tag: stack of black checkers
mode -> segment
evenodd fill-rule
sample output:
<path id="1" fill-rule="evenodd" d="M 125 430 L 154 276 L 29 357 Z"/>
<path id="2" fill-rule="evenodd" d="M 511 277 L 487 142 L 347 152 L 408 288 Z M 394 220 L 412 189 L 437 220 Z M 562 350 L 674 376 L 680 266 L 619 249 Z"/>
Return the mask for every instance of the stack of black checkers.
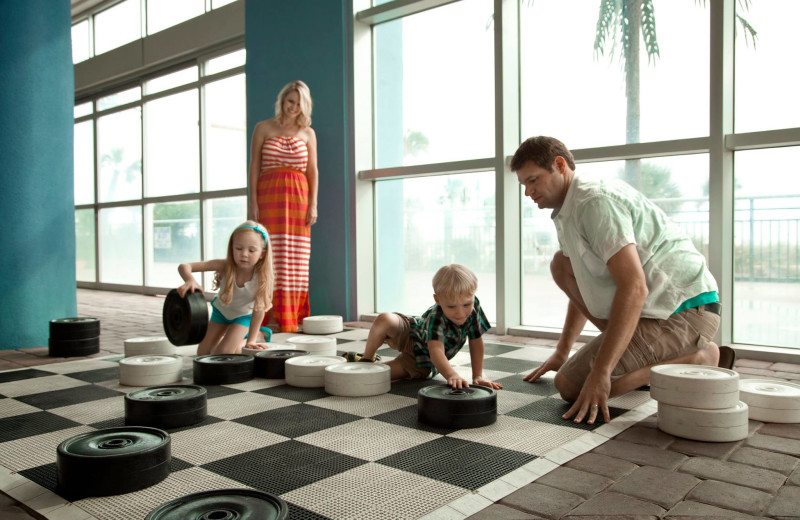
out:
<path id="1" fill-rule="evenodd" d="M 205 388 L 195 385 L 174 385 L 170 386 L 151 387 L 128 393 L 125 397 L 125 425 L 145 426 L 164 429 L 173 429 L 193 425 L 203 421 L 207 416 L 207 392 Z"/>
<path id="2" fill-rule="evenodd" d="M 90 317 L 71 317 L 51 320 L 49 324 L 49 357 L 74 357 L 91 355 L 99 352 L 100 342 L 100 322 L 98 318 Z"/>
<path id="3" fill-rule="evenodd" d="M 87 497 L 117 495 L 140 490 L 164 480 L 170 474 L 171 448 L 171 439 L 168 433 L 160 429 L 145 427 L 121 427 L 102 429 L 77 435 L 60 443 L 57 448 L 57 486 L 60 494 L 71 500 Z"/>
<path id="4" fill-rule="evenodd" d="M 418 393 L 418 421 L 431 426 L 456 429 L 482 427 L 494 423 L 497 417 L 497 392 L 493 389 L 485 386 L 475 385 L 460 389 L 454 389 L 447 385 L 432 385 L 420 389 Z"/>

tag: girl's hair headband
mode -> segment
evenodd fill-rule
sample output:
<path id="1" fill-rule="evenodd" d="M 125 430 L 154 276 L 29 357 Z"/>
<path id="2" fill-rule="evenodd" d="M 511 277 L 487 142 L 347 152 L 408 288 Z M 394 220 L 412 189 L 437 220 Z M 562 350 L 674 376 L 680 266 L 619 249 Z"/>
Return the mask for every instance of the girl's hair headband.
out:
<path id="1" fill-rule="evenodd" d="M 246 228 L 254 230 L 261 234 L 264 239 L 265 245 L 266 248 L 268 245 L 268 238 L 266 233 L 262 228 L 255 226 L 244 224 L 236 228 L 236 230 L 242 229 Z"/>

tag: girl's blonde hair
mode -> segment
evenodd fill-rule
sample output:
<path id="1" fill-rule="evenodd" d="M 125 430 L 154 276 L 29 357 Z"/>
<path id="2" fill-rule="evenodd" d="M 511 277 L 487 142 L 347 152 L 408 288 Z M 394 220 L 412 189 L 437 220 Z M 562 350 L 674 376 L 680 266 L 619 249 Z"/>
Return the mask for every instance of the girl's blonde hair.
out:
<path id="1" fill-rule="evenodd" d="M 310 127 L 311 123 L 311 116 L 313 104 L 310 93 L 309 87 L 301 80 L 296 80 L 284 86 L 278 95 L 275 105 L 275 116 L 279 124 L 283 124 L 283 104 L 287 95 L 294 90 L 298 92 L 301 112 L 298 116 L 296 122 L 300 128 Z"/>
<path id="2" fill-rule="evenodd" d="M 455 298 L 468 295 L 473 295 L 477 292 L 478 282 L 477 277 L 470 269 L 463 265 L 459 264 L 450 264 L 440 268 L 434 276 L 432 283 L 435 294 L 446 298 Z"/>
<path id="3" fill-rule="evenodd" d="M 219 289 L 218 298 L 226 305 L 231 302 L 233 291 L 233 285 L 235 281 L 235 270 L 236 266 L 233 257 L 233 245 L 234 239 L 238 234 L 250 232 L 255 234 L 264 239 L 266 254 L 255 265 L 254 273 L 258 278 L 258 283 L 254 305 L 254 311 L 267 310 L 271 304 L 274 282 L 273 257 L 271 244 L 268 233 L 262 225 L 254 221 L 248 220 L 236 227 L 229 239 L 224 272 L 216 271 L 213 282 L 213 289 Z M 220 287 L 220 282 L 224 279 L 225 287 Z"/>

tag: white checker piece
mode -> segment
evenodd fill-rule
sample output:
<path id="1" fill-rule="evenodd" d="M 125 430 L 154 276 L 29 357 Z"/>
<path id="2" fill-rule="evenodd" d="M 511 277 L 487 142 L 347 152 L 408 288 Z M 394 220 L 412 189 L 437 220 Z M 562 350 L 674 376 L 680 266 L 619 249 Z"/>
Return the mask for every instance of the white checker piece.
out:
<path id="1" fill-rule="evenodd" d="M 47 410 L 49 412 L 82 424 L 90 424 L 113 419 L 125 416 L 124 401 L 118 397 L 113 397 L 85 403 L 80 403 Z"/>
<path id="2" fill-rule="evenodd" d="M 196 465 L 201 465 L 285 441 L 290 439 L 283 436 L 252 427 L 233 422 L 223 421 L 177 432 L 171 434 L 172 440 L 172 456 Z"/>
<path id="3" fill-rule="evenodd" d="M 242 392 L 214 398 L 207 400 L 207 411 L 208 415 L 223 419 L 230 420 L 267 411 L 297 404 L 295 401 L 248 392 Z"/>
<path id="4" fill-rule="evenodd" d="M 0 419 L 41 411 L 40 409 L 13 399 L 4 399 L 0 401 Z"/>
<path id="5" fill-rule="evenodd" d="M 197 492 L 219 489 L 244 488 L 243 484 L 198 467 L 193 467 L 184 470 L 173 472 L 164 480 L 152 486 L 133 493 L 104 497 L 87 498 L 74 502 L 81 508 L 100 518 L 113 518 L 117 520 L 140 520 L 159 505 L 173 499 Z"/>
<path id="6" fill-rule="evenodd" d="M 471 441 L 539 456 L 543 456 L 549 451 L 584 434 L 585 430 L 502 415 L 498 415 L 496 422 L 485 427 L 458 430 L 448 435 L 450 437 Z"/>
<path id="7" fill-rule="evenodd" d="M 0 394 L 10 397 L 16 397 L 60 390 L 82 386 L 89 385 L 89 383 L 59 374 L 60 375 L 47 376 L 36 378 L 36 384 L 32 385 L 30 380 L 23 380 L 0 383 Z"/>
<path id="8" fill-rule="evenodd" d="M 373 461 L 439 438 L 441 435 L 365 418 L 355 421 L 298 437 L 296 440 L 362 459 Z"/>
<path id="9" fill-rule="evenodd" d="M 462 488 L 404 471 L 374 463 L 369 463 L 281 495 L 284 499 L 317 513 L 333 518 L 417 519 L 441 506 L 441 500 L 452 501 L 468 493 Z M 437 497 L 438 501 L 433 503 L 424 500 L 428 494 Z M 343 496 L 349 497 L 342 501 Z"/>
<path id="10" fill-rule="evenodd" d="M 326 397 L 307 402 L 306 404 L 359 416 L 364 417 L 370 417 L 399 409 L 407 406 L 416 405 L 417 399 L 388 393 L 364 399 L 358 398 L 334 396 Z"/>
<path id="11" fill-rule="evenodd" d="M 110 356 L 106 358 L 87 359 L 68 362 L 50 364 L 41 369 L 58 374 L 64 374 L 116 367 L 118 366 L 117 359 L 121 356 Z"/>
<path id="12" fill-rule="evenodd" d="M 19 471 L 55 462 L 56 458 L 56 447 L 63 441 L 80 434 L 97 430 L 88 426 L 77 426 L 75 427 L 61 430 L 0 443 L 0 451 L 5 452 L 3 464 L 13 471 Z"/>

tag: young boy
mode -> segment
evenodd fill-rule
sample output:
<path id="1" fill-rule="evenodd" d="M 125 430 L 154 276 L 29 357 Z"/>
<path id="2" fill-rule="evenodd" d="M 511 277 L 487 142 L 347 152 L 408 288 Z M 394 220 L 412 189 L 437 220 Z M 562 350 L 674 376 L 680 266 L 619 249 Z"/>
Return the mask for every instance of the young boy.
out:
<path id="1" fill-rule="evenodd" d="M 391 369 L 391 379 L 424 379 L 441 373 L 449 385 L 455 389 L 469 386 L 469 382 L 458 374 L 449 363 L 468 339 L 472 371 L 472 383 L 499 389 L 503 386 L 485 379 L 482 373 L 484 349 L 482 334 L 491 328 L 475 294 L 477 288 L 477 278 L 474 273 L 463 265 L 452 264 L 439 269 L 433 279 L 434 299 L 437 304 L 431 307 L 420 317 L 387 312 L 380 314 L 371 326 L 364 353 L 358 361 L 374 363 L 376 351 L 385 343 L 400 353 L 396 358 L 387 362 Z"/>

